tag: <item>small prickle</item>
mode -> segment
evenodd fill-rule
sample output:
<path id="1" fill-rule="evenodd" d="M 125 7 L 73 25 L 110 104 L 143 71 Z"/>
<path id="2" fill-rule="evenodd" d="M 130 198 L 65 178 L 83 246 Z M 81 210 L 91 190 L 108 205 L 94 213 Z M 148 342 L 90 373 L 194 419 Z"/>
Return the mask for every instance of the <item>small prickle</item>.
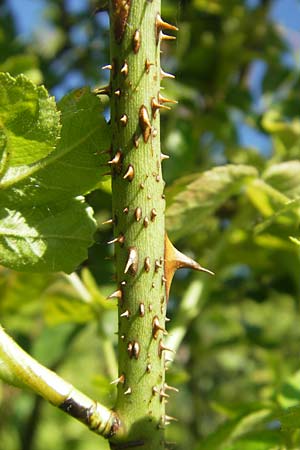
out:
<path id="1" fill-rule="evenodd" d="M 109 161 L 108 162 L 109 165 L 116 165 L 120 163 L 122 158 L 122 152 L 119 150 L 118 150 L 113 158 Z"/>
<path id="2" fill-rule="evenodd" d="M 167 331 L 160 325 L 158 316 L 154 316 L 152 323 L 152 334 L 155 340 L 158 336 L 159 335 L 159 331 L 162 331 L 165 336 L 167 333 Z"/>
<path id="3" fill-rule="evenodd" d="M 145 61 L 145 69 L 146 73 L 149 73 L 150 71 L 150 67 L 154 65 L 154 63 L 151 63 L 147 58 Z"/>
<path id="4" fill-rule="evenodd" d="M 143 105 L 140 107 L 139 114 L 139 124 L 142 130 L 143 139 L 145 143 L 147 143 L 151 134 L 152 127 L 151 124 L 149 116 L 148 111 L 145 105 Z"/>
<path id="5" fill-rule="evenodd" d="M 127 125 L 128 121 L 128 116 L 125 114 L 123 114 L 120 119 L 120 122 L 123 127 L 125 127 Z"/>
<path id="6" fill-rule="evenodd" d="M 159 93 L 158 96 L 158 100 L 160 104 L 167 103 L 177 104 L 178 102 L 175 100 L 170 99 L 163 96 Z"/>
<path id="7" fill-rule="evenodd" d="M 102 70 L 112 70 L 112 65 L 110 64 L 104 66 L 103 65 Z"/>
<path id="8" fill-rule="evenodd" d="M 140 317 L 144 317 L 145 315 L 145 307 L 144 303 L 140 303 L 139 306 L 139 313 Z"/>
<path id="9" fill-rule="evenodd" d="M 174 75 L 166 72 L 161 69 L 160 71 L 161 77 L 161 79 L 166 78 L 174 79 L 175 77 Z"/>
<path id="10" fill-rule="evenodd" d="M 161 153 L 160 157 L 161 161 L 168 159 L 169 159 L 169 155 L 168 155 Z"/>
<path id="11" fill-rule="evenodd" d="M 157 215 L 157 212 L 155 208 L 154 207 L 151 211 L 150 218 L 151 216 L 151 221 L 154 221 Z"/>
<path id="12" fill-rule="evenodd" d="M 119 236 L 113 239 L 112 240 L 107 242 L 107 244 L 111 244 L 118 243 L 122 245 L 124 244 L 125 240 L 125 236 L 122 234 L 119 235 Z"/>
<path id="13" fill-rule="evenodd" d="M 144 270 L 147 272 L 149 272 L 151 267 L 150 262 L 150 258 L 148 257 L 146 257 L 144 261 Z"/>
<path id="14" fill-rule="evenodd" d="M 149 224 L 149 220 L 148 217 L 145 217 L 143 223 L 144 228 L 147 228 Z"/>
<path id="15" fill-rule="evenodd" d="M 170 107 L 160 103 L 154 98 L 156 97 L 152 97 L 151 102 L 151 106 L 153 117 L 156 118 L 156 114 L 159 109 L 163 109 L 168 110 L 172 109 Z"/>
<path id="16" fill-rule="evenodd" d="M 137 248 L 135 247 L 129 247 L 128 252 L 128 257 L 124 271 L 125 274 L 130 271 L 131 274 L 134 275 L 137 273 L 138 265 L 138 255 Z"/>
<path id="17" fill-rule="evenodd" d="M 158 353 L 160 358 L 162 356 L 162 352 L 165 351 L 173 352 L 174 354 L 174 351 L 170 348 L 166 347 L 163 343 L 161 339 L 159 342 Z"/>
<path id="18" fill-rule="evenodd" d="M 155 271 L 157 274 L 158 270 L 162 267 L 162 265 L 159 260 L 155 260 Z"/>
<path id="19" fill-rule="evenodd" d="M 129 386 L 128 388 L 125 392 L 124 390 L 124 395 L 130 395 L 132 392 L 132 390 Z"/>
<path id="20" fill-rule="evenodd" d="M 141 34 L 139 29 L 136 29 L 133 35 L 132 42 L 132 47 L 135 54 L 137 54 L 140 48 L 141 42 Z"/>
<path id="21" fill-rule="evenodd" d="M 103 224 L 101 225 L 112 224 L 114 223 L 114 220 L 113 219 L 109 219 L 107 220 L 101 223 Z"/>
<path id="22" fill-rule="evenodd" d="M 139 207 L 138 206 L 135 210 L 134 215 L 135 215 L 135 219 L 138 223 L 141 220 L 142 216 L 142 209 Z"/>
<path id="23" fill-rule="evenodd" d="M 130 312 L 131 311 L 127 310 L 121 314 L 120 315 L 121 319 L 122 318 L 124 317 L 129 318 L 130 314 Z"/>
<path id="24" fill-rule="evenodd" d="M 110 384 L 124 384 L 125 380 L 125 378 L 124 374 L 121 374 L 117 379 L 113 380 Z"/>
<path id="25" fill-rule="evenodd" d="M 116 298 L 119 300 L 122 300 L 123 296 L 123 293 L 121 289 L 119 289 L 115 291 L 107 297 L 107 299 L 111 299 Z"/>
<path id="26" fill-rule="evenodd" d="M 130 183 L 133 179 L 135 174 L 134 173 L 134 168 L 130 163 L 129 166 L 128 165 L 125 175 L 124 173 L 123 179 L 128 180 Z"/>
<path id="27" fill-rule="evenodd" d="M 120 71 L 123 76 L 124 74 L 124 77 L 127 77 L 128 73 L 128 65 L 127 61 L 124 61 L 124 63 Z"/>

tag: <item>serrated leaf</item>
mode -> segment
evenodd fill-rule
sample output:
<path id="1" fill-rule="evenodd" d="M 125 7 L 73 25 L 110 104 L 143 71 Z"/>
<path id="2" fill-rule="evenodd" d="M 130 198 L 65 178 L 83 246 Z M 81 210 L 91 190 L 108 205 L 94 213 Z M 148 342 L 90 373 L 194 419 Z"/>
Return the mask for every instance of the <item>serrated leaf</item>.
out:
<path id="1" fill-rule="evenodd" d="M 2 152 L 0 165 L 3 174 L 5 167 L 14 167 L 26 164 L 31 164 L 48 155 L 55 149 L 56 143 L 59 136 L 59 114 L 53 97 L 49 97 L 46 89 L 42 86 L 36 86 L 27 78 L 23 74 L 14 79 L 8 73 L 0 73 L 0 140 L 2 144 Z"/>
<path id="2" fill-rule="evenodd" d="M 10 168 L 3 178 L 0 188 L 2 187 L 2 194 L 0 194 L 0 204 L 16 206 L 16 202 L 24 205 L 48 203 L 83 194 L 95 188 L 101 179 L 101 175 L 108 170 L 104 163 L 107 162 L 108 156 L 101 153 L 110 147 L 110 128 L 102 116 L 103 109 L 99 99 L 87 88 L 83 88 L 67 95 L 59 104 L 62 125 L 61 138 L 55 151 L 49 157 L 38 162 L 32 166 L 23 166 L 19 168 Z"/>
<path id="3" fill-rule="evenodd" d="M 93 235 L 96 229 L 96 223 L 92 216 L 92 210 L 84 203 L 82 198 L 77 198 L 64 203 L 60 203 L 56 205 L 25 208 L 17 210 L 5 208 L 0 212 L 0 263 L 15 270 L 30 271 L 64 271 L 68 273 L 72 272 L 80 262 L 87 258 L 87 247 L 93 243 Z"/>
<path id="4" fill-rule="evenodd" d="M 166 213 L 167 229 L 177 238 L 195 231 L 201 227 L 201 220 L 213 213 L 219 206 L 231 196 L 239 192 L 242 186 L 247 184 L 252 179 L 257 177 L 257 171 L 253 166 L 237 165 L 227 165 L 225 166 L 217 167 L 201 174 L 195 174 L 179 179 L 166 191 L 168 206 Z"/>
<path id="5" fill-rule="evenodd" d="M 0 204 L 2 208 L 0 230 L 0 263 L 15 270 L 34 271 L 59 271 L 72 272 L 87 255 L 87 247 L 93 243 L 92 237 L 96 227 L 95 221 L 91 216 L 91 211 L 82 201 L 74 198 L 93 189 L 99 183 L 101 175 L 106 169 L 103 164 L 108 155 L 100 153 L 108 148 L 110 143 L 109 128 L 102 115 L 102 107 L 100 101 L 86 87 L 73 92 L 64 98 L 60 104 L 62 125 L 61 137 L 55 150 L 49 156 L 36 152 L 40 158 L 29 165 L 26 157 L 22 166 L 13 166 L 8 158 L 2 166 L 6 171 L 0 183 Z M 5 160 L 6 135 L 2 141 L 0 136 L 0 156 L 2 151 Z M 28 85 L 30 93 L 33 85 L 22 76 L 25 91 Z M 10 78 L 12 84 L 17 82 Z"/>
<path id="6" fill-rule="evenodd" d="M 291 199 L 295 198 L 300 196 L 300 161 L 295 160 L 293 161 L 288 161 L 278 164 L 274 164 L 265 171 L 263 175 L 263 179 L 271 186 L 277 190 Z"/>

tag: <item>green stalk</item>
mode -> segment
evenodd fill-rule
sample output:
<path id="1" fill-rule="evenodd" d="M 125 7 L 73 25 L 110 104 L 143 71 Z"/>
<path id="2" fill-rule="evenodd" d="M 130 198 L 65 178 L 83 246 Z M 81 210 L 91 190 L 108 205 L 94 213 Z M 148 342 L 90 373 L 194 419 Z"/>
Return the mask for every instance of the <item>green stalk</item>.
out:
<path id="1" fill-rule="evenodd" d="M 0 378 L 8 383 L 22 388 L 27 387 L 54 405 L 83 423 L 96 433 L 107 438 L 114 434 L 119 426 L 119 420 L 115 413 L 99 403 L 92 400 L 56 374 L 39 363 L 22 349 L 9 337 L 0 325 Z"/>
<path id="2" fill-rule="evenodd" d="M 160 95 L 161 78 L 168 75 L 161 72 L 160 61 L 161 30 L 165 28 L 176 29 L 160 20 L 160 0 L 110 0 L 111 37 L 111 80 L 110 84 L 112 141 L 111 156 L 113 212 L 115 255 L 118 289 L 110 296 L 119 298 L 119 373 L 116 409 L 122 425 L 111 442 L 112 448 L 117 449 L 126 446 L 142 446 L 143 450 L 159 450 L 164 448 L 164 428 L 169 419 L 165 414 L 165 377 L 164 346 L 166 302 L 166 281 L 164 271 L 164 240 L 165 232 L 164 213 L 165 209 L 164 186 L 161 169 L 160 128 L 159 109 L 165 107 L 164 100 Z"/>

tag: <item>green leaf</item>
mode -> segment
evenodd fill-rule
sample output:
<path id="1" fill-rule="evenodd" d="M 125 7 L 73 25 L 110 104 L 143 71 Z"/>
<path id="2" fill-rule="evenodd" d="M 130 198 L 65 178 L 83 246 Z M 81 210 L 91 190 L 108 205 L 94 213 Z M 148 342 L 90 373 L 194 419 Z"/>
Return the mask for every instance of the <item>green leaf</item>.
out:
<path id="1" fill-rule="evenodd" d="M 201 174 L 195 174 L 179 179 L 166 191 L 168 206 L 166 213 L 167 228 L 177 238 L 187 234 L 196 232 L 201 226 L 202 220 L 213 213 L 219 207 L 231 196 L 239 192 L 244 185 L 257 176 L 257 171 L 254 167 L 242 165 L 227 165 L 225 166 L 217 167 Z"/>
<path id="2" fill-rule="evenodd" d="M 71 199 L 66 203 L 52 204 L 48 206 L 21 208 L 18 211 L 6 208 L 0 212 L 0 263 L 15 270 L 30 271 L 59 271 L 72 272 L 77 265 L 87 257 L 87 247 L 93 243 L 92 237 L 96 229 L 96 223 L 92 216 L 92 210 L 84 203 L 82 198 Z"/>
<path id="3" fill-rule="evenodd" d="M 39 64 L 37 56 L 31 53 L 26 53 L 24 54 L 18 54 L 10 56 L 5 61 L 0 64 L 0 72 L 8 72 L 14 77 L 18 76 L 19 74 L 23 74 L 33 82 L 33 83 L 38 84 L 42 83 L 43 77 L 41 72 L 39 68 Z"/>
<path id="4" fill-rule="evenodd" d="M 47 156 L 45 152 L 37 151 L 34 161 L 25 155 L 22 165 L 17 167 L 9 157 L 2 166 L 6 171 L 0 183 L 0 206 L 2 207 L 0 217 L 0 263 L 15 270 L 30 271 L 59 271 L 72 272 L 87 255 L 87 247 L 93 243 L 92 237 L 96 227 L 91 211 L 78 196 L 92 190 L 99 184 L 101 175 L 106 169 L 104 163 L 108 156 L 102 152 L 110 147 L 110 129 L 102 115 L 102 107 L 99 99 L 86 88 L 73 92 L 65 97 L 60 104 L 62 126 L 60 139 L 55 150 Z M 34 87 L 25 77 L 19 77 L 15 80 L 6 76 L 12 86 L 23 87 L 25 97 L 42 92 L 44 101 L 40 106 L 40 115 L 33 120 L 32 127 L 42 132 L 40 125 L 48 110 L 46 90 Z M 7 146 L 6 135 L 0 134 L 0 152 L 2 146 L 4 159 Z M 20 115 L 15 115 L 15 129 L 19 128 Z M 21 161 L 24 155 L 14 140 Z M 7 109 L 6 113 L 7 123 L 13 122 Z M 57 133 L 61 127 L 56 123 Z M 10 93 L 15 95 L 12 87 Z M 24 106 L 21 101 L 20 110 Z M 45 136 L 47 142 L 47 132 Z"/>
<path id="5" fill-rule="evenodd" d="M 3 190 L 0 196 L 0 204 L 11 205 L 15 208 L 16 202 L 27 206 L 57 201 L 86 193 L 94 189 L 101 180 L 101 175 L 108 171 L 105 165 L 109 157 L 102 152 L 110 147 L 110 128 L 102 116 L 103 108 L 98 98 L 90 92 L 89 88 L 83 88 L 70 93 L 60 102 L 59 107 L 61 111 L 61 120 L 62 124 L 61 137 L 56 150 L 48 157 L 31 166 L 23 166 L 17 169 L 11 168 L 5 175 L 0 186 Z"/>
<path id="6" fill-rule="evenodd" d="M 300 429 L 300 406 L 294 406 L 289 408 L 285 411 L 279 413 L 276 417 L 280 422 L 281 426 L 283 430 L 293 430 Z"/>
<path id="7" fill-rule="evenodd" d="M 291 199 L 295 198 L 300 196 L 300 161 L 295 160 L 293 161 L 288 161 L 278 164 L 271 165 L 265 172 L 263 175 L 263 179 L 271 186 L 277 190 Z"/>
<path id="8" fill-rule="evenodd" d="M 37 86 L 24 76 L 20 75 L 15 79 L 8 74 L 4 73 L 0 73 L 0 140 L 1 174 L 7 166 L 14 167 L 26 164 L 31 164 L 48 155 L 55 149 L 56 143 L 59 136 L 59 114 L 53 97 L 49 97 L 46 89 L 42 86 Z"/>
<path id="9" fill-rule="evenodd" d="M 218 429 L 202 441 L 200 445 L 195 450 L 237 450 L 237 447 L 231 445 L 235 442 L 235 441 L 245 434 L 250 432 L 253 429 L 257 429 L 258 426 L 263 428 L 266 420 L 270 415 L 270 409 L 260 409 L 255 411 L 251 411 L 236 418 L 230 420 L 221 425 Z M 242 445 L 239 449 L 245 449 Z"/>
<path id="10" fill-rule="evenodd" d="M 296 372 L 283 383 L 283 384 L 277 398 L 280 405 L 284 408 L 288 408 L 299 405 L 300 401 L 300 371 Z"/>

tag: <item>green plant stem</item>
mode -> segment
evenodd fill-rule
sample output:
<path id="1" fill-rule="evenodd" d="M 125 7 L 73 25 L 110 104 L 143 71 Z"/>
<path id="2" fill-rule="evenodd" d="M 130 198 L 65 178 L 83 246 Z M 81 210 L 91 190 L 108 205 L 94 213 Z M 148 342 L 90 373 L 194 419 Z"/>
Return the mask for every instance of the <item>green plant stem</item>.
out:
<path id="1" fill-rule="evenodd" d="M 56 374 L 39 363 L 35 360 L 23 350 L 5 333 L 4 329 L 0 325 L 0 377 L 9 383 L 21 387 L 27 387 L 51 403 L 82 422 L 86 425 L 93 431 L 105 437 L 109 437 L 114 434 L 119 425 L 119 420 L 115 413 L 97 402 L 93 401 L 64 380 Z"/>
<path id="2" fill-rule="evenodd" d="M 132 1 L 110 0 L 111 39 L 111 81 L 110 85 L 112 141 L 111 155 L 113 212 L 116 268 L 118 288 L 114 294 L 119 300 L 119 379 L 116 408 L 123 425 L 111 441 L 112 448 L 117 449 L 127 446 L 143 446 L 143 450 L 159 450 L 164 448 L 164 428 L 168 421 L 165 415 L 165 372 L 163 340 L 165 332 L 166 293 L 164 274 L 164 245 L 165 225 L 164 220 L 165 202 L 163 193 L 164 187 L 161 168 L 160 131 L 159 108 L 154 103 L 160 104 L 159 96 L 161 76 L 160 57 L 160 30 L 157 23 L 161 0 L 145 1 Z"/>

